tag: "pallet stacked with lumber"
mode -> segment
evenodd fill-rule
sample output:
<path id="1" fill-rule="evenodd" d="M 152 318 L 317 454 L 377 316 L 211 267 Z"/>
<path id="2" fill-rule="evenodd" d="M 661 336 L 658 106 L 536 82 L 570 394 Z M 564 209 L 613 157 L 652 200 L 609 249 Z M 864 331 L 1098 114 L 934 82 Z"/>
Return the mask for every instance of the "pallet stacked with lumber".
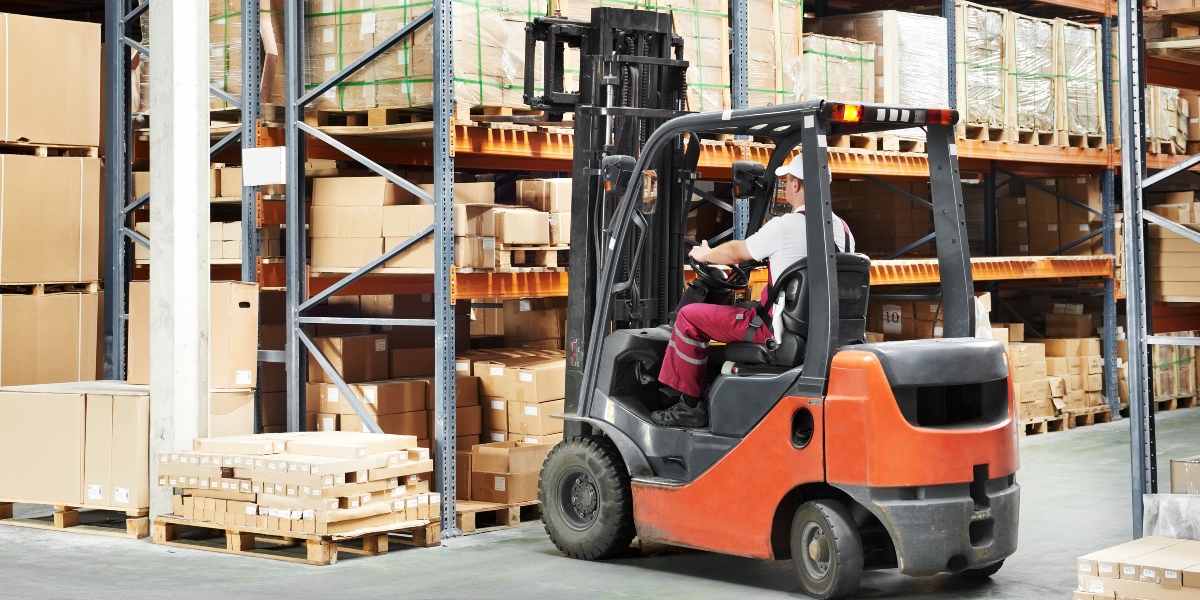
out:
<path id="1" fill-rule="evenodd" d="M 428 489 L 433 465 L 427 449 L 417 448 L 415 436 L 319 432 L 196 439 L 192 451 L 160 454 L 155 462 L 155 480 L 160 487 L 173 489 L 173 514 L 154 520 L 154 542 L 205 549 L 189 539 L 185 528 L 196 528 L 227 541 L 222 551 L 238 554 L 263 556 L 255 551 L 258 535 L 304 540 L 307 563 L 324 564 L 336 563 L 339 540 L 362 539 L 365 554 L 386 554 L 390 533 L 409 532 L 420 545 L 437 545 L 441 495 Z"/>

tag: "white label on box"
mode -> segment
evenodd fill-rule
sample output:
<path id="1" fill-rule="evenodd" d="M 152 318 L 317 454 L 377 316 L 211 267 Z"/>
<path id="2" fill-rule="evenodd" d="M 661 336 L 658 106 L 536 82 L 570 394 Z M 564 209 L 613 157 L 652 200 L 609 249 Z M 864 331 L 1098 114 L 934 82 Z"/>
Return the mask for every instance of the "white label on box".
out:
<path id="1" fill-rule="evenodd" d="M 483 237 L 482 240 L 483 249 L 487 250 L 491 250 L 495 249 L 495 238 L 491 237 Z"/>
<path id="2" fill-rule="evenodd" d="M 1111 574 L 1113 570 L 1111 565 L 1103 564 L 1098 566 L 1099 573 L 1104 574 Z M 1081 572 L 1091 573 L 1091 564 L 1086 564 L 1081 566 L 1079 568 Z"/>
<path id="3" fill-rule="evenodd" d="M 248 504 L 245 509 L 246 515 L 257 515 L 257 506 L 252 504 Z"/>
<path id="4" fill-rule="evenodd" d="M 315 520 L 315 511 L 311 509 L 308 509 L 303 511 L 302 515 L 304 520 Z"/>
<path id="5" fill-rule="evenodd" d="M 324 70 L 328 72 L 335 71 L 336 65 L 334 57 L 326 57 L 324 60 Z"/>
<path id="6" fill-rule="evenodd" d="M 1059 229 L 1058 228 L 1057 224 L 1048 224 L 1047 226 L 1047 230 L 1050 231 L 1056 231 Z"/>
<path id="7" fill-rule="evenodd" d="M 1077 184 L 1086 184 L 1087 182 L 1087 178 L 1085 177 L 1080 177 L 1078 178 L 1077 179 Z"/>
<path id="8" fill-rule="evenodd" d="M 416 498 L 409 498 L 405 500 L 406 508 L 417 508 L 417 502 Z"/>
<path id="9" fill-rule="evenodd" d="M 884 334 L 900 334 L 902 331 L 902 319 L 900 306 L 896 305 L 884 305 L 881 307 L 882 315 L 882 328 Z"/>
<path id="10" fill-rule="evenodd" d="M 365 456 L 366 456 L 366 452 L 365 449 L 359 449 L 358 454 L 360 457 Z"/>
<path id="11" fill-rule="evenodd" d="M 522 382 L 533 382 L 534 379 L 532 374 L 528 373 L 519 373 L 519 380 Z"/>
<path id="12" fill-rule="evenodd" d="M 335 100 L 337 96 L 336 95 L 336 87 L 334 87 L 325 92 L 324 97 L 331 100 Z"/>
<path id="13" fill-rule="evenodd" d="M 489 371 L 490 376 L 501 376 L 505 373 L 503 367 L 491 367 Z"/>
<path id="14" fill-rule="evenodd" d="M 494 400 L 491 403 L 491 408 L 494 410 L 504 410 L 505 406 L 504 401 Z"/>
<path id="15" fill-rule="evenodd" d="M 418 505 L 424 505 L 428 504 L 428 496 L 426 495 L 421 495 L 417 497 L 418 503 Z"/>
<path id="16" fill-rule="evenodd" d="M 178 485 L 178 479 L 174 478 L 170 478 L 169 481 L 169 486 L 172 487 L 177 487 Z"/>
<path id="17" fill-rule="evenodd" d="M 470 367 L 469 363 L 456 363 L 456 372 L 469 373 Z"/>
<path id="18" fill-rule="evenodd" d="M 166 464 L 169 462 L 170 458 L 167 454 L 160 454 L 159 456 L 159 460 L 160 464 Z"/>
<path id="19" fill-rule="evenodd" d="M 216 46 L 211 49 L 211 56 L 214 58 L 223 58 L 224 54 L 224 48 L 220 46 Z"/>
<path id="20" fill-rule="evenodd" d="M 327 401 L 331 403 L 338 403 L 340 398 L 338 388 L 329 388 L 327 396 Z"/>
<path id="21" fill-rule="evenodd" d="M 1090 226 L 1086 224 L 1080 224 L 1079 227 L 1079 231 L 1084 232 L 1090 232 Z"/>
<path id="22" fill-rule="evenodd" d="M 364 395 L 364 399 L 366 403 L 375 404 L 377 403 L 377 393 L 376 389 L 372 388 L 367 388 L 363 390 Z"/>
<path id="23" fill-rule="evenodd" d="M 210 457 L 206 455 L 201 457 L 200 462 L 201 465 L 205 465 L 209 463 L 210 459 Z"/>
<path id="24" fill-rule="evenodd" d="M 501 442 L 505 441 L 503 433 L 494 432 L 490 432 L 490 439 L 494 442 Z"/>
<path id="25" fill-rule="evenodd" d="M 88 493 L 88 500 L 103 500 L 103 485 L 87 485 Z"/>
<path id="26" fill-rule="evenodd" d="M 933 332 L 933 337 L 937 338 L 943 336 L 943 328 L 941 327 L 934 327 Z"/>
<path id="27" fill-rule="evenodd" d="M 268 516 L 273 510 L 269 508 L 264 506 L 258 506 L 258 516 Z"/>
<path id="28" fill-rule="evenodd" d="M 531 416 L 538 416 L 538 408 L 535 406 L 524 406 L 524 414 Z"/>
<path id="29" fill-rule="evenodd" d="M 376 31 L 376 13 L 372 12 L 361 14 L 361 20 L 360 35 L 374 34 Z"/>
<path id="30" fill-rule="evenodd" d="M 1024 197 L 1018 197 L 1017 200 L 1017 204 L 1020 205 L 1025 205 L 1026 203 L 1026 198 Z"/>
<path id="31" fill-rule="evenodd" d="M 330 13 L 334 11 L 334 0 L 323 0 L 322 5 L 322 13 Z"/>
<path id="32" fill-rule="evenodd" d="M 386 339 L 379 339 L 375 341 L 375 345 L 374 347 L 376 352 L 386 352 L 387 348 Z"/>
<path id="33" fill-rule="evenodd" d="M 235 374 L 235 383 L 238 385 L 248 385 L 252 384 L 252 380 L 251 371 L 247 370 L 238 370 Z"/>
<path id="34" fill-rule="evenodd" d="M 534 437 L 530 437 L 528 436 L 524 438 L 524 442 L 527 443 L 535 444 L 539 443 L 538 438 Z"/>
<path id="35" fill-rule="evenodd" d="M 495 479 L 495 491 L 499 491 L 501 492 L 506 491 L 506 478 L 498 475 Z"/>
<path id="36" fill-rule="evenodd" d="M 115 503 L 128 504 L 130 501 L 130 490 L 126 488 L 115 487 L 113 499 Z"/>
<path id="37" fill-rule="evenodd" d="M 1027 222 L 1025 221 L 1018 221 L 1018 228 L 1027 228 Z"/>
<path id="38" fill-rule="evenodd" d="M 179 455 L 177 454 L 171 454 L 170 457 L 170 462 L 172 463 L 176 463 L 180 462 Z"/>
<path id="39" fill-rule="evenodd" d="M 334 424 L 334 417 L 325 417 L 322 419 L 323 425 L 323 429 L 327 431 L 331 431 L 335 429 Z"/>
<path id="40" fill-rule="evenodd" d="M 527 299 L 523 299 L 519 301 L 519 310 L 523 312 L 532 310 L 531 307 L 531 301 Z"/>
<path id="41" fill-rule="evenodd" d="M 1019 251 L 1023 252 L 1027 252 L 1030 250 L 1029 249 L 1028 245 L 1024 244 L 1020 244 L 1019 247 Z"/>
<path id="42" fill-rule="evenodd" d="M 322 495 L 322 490 L 320 489 L 313 489 L 311 493 L 312 496 L 319 499 Z"/>
<path id="43" fill-rule="evenodd" d="M 292 520 L 298 520 L 302 519 L 303 515 L 303 510 L 293 510 L 290 515 Z"/>
<path id="44" fill-rule="evenodd" d="M 394 502 L 393 506 L 393 510 L 396 511 L 405 510 L 405 499 L 399 499 Z"/>
<path id="45" fill-rule="evenodd" d="M 1122 575 L 1131 577 L 1136 575 L 1136 566 L 1128 565 L 1122 565 Z"/>

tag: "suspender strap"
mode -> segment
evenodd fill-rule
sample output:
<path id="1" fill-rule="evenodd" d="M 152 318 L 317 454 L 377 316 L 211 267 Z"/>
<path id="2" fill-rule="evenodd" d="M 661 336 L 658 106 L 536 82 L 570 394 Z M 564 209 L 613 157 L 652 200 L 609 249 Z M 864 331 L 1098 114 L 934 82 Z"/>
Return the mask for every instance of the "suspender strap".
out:
<path id="1" fill-rule="evenodd" d="M 744 335 L 744 342 L 753 342 L 758 330 L 766 325 L 766 323 L 762 317 L 756 314 L 751 320 Z"/>

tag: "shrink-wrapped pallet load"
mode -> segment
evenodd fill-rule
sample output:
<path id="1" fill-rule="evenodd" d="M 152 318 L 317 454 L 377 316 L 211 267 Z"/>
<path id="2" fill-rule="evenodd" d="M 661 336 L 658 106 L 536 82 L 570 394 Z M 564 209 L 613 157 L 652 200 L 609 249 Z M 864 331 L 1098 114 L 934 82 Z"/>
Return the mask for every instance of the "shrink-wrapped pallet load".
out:
<path id="1" fill-rule="evenodd" d="M 785 74 L 796 84 L 793 91 L 798 100 L 823 99 L 844 102 L 873 102 L 875 97 L 874 75 L 875 43 L 815 34 L 804 34 L 802 42 L 803 55 L 792 61 L 786 66 Z"/>
<path id="2" fill-rule="evenodd" d="M 1010 126 L 1008 98 L 1004 91 L 1008 72 L 1007 47 L 1005 43 L 1007 11 L 960 1 L 956 7 L 957 27 L 957 100 L 961 123 L 996 128 L 1004 128 Z"/>
<path id="3" fill-rule="evenodd" d="M 1018 130 L 1053 133 L 1056 129 L 1057 107 L 1057 85 L 1054 36 L 1055 24 L 1051 21 L 1010 13 L 1009 22 L 1009 35 L 1006 45 L 1010 46 L 1009 80 L 1012 102 L 1015 108 L 1015 123 Z"/>

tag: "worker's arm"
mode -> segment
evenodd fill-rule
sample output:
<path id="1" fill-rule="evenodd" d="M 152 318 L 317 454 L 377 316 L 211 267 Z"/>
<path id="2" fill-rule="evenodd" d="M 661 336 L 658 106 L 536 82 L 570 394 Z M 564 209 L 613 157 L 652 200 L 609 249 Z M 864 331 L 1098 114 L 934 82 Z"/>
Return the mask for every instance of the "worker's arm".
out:
<path id="1" fill-rule="evenodd" d="M 694 259 L 703 263 L 725 265 L 735 265 L 753 259 L 744 241 L 736 240 L 729 241 L 714 247 L 709 247 L 706 239 L 698 246 L 693 247 L 689 254 Z"/>

